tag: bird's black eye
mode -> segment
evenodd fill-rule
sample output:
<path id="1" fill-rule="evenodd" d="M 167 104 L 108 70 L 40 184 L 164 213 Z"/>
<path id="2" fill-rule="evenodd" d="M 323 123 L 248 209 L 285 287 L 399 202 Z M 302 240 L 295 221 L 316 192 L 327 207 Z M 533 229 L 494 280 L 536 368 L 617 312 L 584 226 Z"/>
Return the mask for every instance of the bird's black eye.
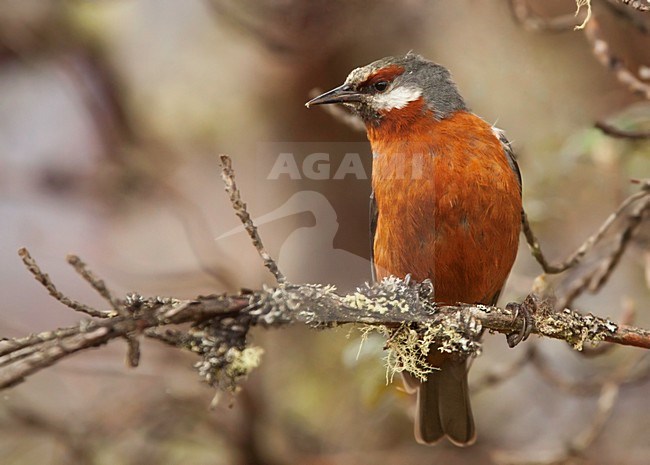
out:
<path id="1" fill-rule="evenodd" d="M 375 83 L 374 82 L 373 87 L 374 89 L 379 92 L 382 92 L 386 90 L 388 86 L 388 82 L 386 81 L 379 81 Z"/>

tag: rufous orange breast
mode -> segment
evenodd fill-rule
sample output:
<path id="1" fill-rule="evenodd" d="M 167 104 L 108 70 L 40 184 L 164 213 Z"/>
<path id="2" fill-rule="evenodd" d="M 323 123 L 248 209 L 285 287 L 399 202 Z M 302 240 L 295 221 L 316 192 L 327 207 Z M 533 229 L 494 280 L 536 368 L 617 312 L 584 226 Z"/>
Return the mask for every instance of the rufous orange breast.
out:
<path id="1" fill-rule="evenodd" d="M 374 156 L 372 182 L 378 213 L 373 249 L 377 277 L 411 275 L 417 282 L 428 278 L 434 283 L 434 301 L 452 304 L 457 302 L 493 304 L 499 293 L 516 257 L 521 220 L 522 204 L 518 177 L 509 162 L 503 146 L 490 125 L 472 113 L 460 111 L 442 120 L 422 117 L 422 105 L 413 104 L 401 110 L 395 110 L 379 129 L 367 128 Z"/>

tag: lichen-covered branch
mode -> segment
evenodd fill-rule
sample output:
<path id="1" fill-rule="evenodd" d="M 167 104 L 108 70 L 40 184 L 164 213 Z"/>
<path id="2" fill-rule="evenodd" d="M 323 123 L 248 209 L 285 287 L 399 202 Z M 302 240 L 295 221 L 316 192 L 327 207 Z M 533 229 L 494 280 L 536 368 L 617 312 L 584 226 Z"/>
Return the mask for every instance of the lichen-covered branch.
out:
<path id="1" fill-rule="evenodd" d="M 390 329 L 392 338 L 401 342 L 394 368 L 398 371 L 414 361 L 410 357 L 420 356 L 421 346 L 433 344 L 441 350 L 467 356 L 476 354 L 480 349 L 479 335 L 483 329 L 501 333 L 512 333 L 520 330 L 523 320 L 509 309 L 476 305 L 438 306 L 422 296 L 422 286 L 392 277 L 374 285 L 366 285 L 353 294 L 339 295 L 332 286 L 284 284 L 244 294 L 199 297 L 194 300 L 179 300 L 171 298 L 147 298 L 132 294 L 123 299 L 114 299 L 120 310 L 109 317 L 82 321 L 76 326 L 16 339 L 0 340 L 0 388 L 6 388 L 74 353 L 103 345 L 114 339 L 148 337 L 197 353 L 202 358 L 197 367 L 202 375 L 210 384 L 231 390 L 259 361 L 260 350 L 248 346 L 247 334 L 250 328 L 256 326 L 275 328 L 298 323 L 317 328 L 356 324 Z M 646 348 L 650 348 L 650 332 L 639 328 L 617 325 L 609 320 L 568 310 L 554 312 L 550 303 L 537 301 L 531 297 L 524 304 L 533 307 L 533 332 L 543 336 L 564 340 L 580 351 L 586 341 L 603 341 Z M 419 345 L 410 351 L 403 343 L 411 339 Z M 190 331 L 181 331 L 176 325 L 190 323 Z"/>

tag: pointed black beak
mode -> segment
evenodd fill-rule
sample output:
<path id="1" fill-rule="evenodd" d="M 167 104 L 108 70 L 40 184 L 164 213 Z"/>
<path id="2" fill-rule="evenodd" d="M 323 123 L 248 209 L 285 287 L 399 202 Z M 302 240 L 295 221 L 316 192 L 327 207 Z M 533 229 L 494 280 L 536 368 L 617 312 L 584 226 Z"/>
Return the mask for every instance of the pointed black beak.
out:
<path id="1" fill-rule="evenodd" d="M 363 95 L 353 90 L 349 84 L 344 84 L 308 101 L 305 105 L 308 108 L 313 105 L 353 102 L 361 102 Z"/>

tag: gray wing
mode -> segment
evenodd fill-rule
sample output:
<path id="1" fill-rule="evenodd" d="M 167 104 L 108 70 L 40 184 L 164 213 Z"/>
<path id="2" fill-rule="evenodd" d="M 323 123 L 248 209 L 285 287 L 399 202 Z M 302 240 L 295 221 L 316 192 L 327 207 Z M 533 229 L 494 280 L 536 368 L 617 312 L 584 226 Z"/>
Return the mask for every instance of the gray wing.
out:
<path id="1" fill-rule="evenodd" d="M 518 182 L 520 196 L 522 193 L 522 179 L 521 174 L 514 151 L 510 142 L 505 135 L 504 131 L 493 126 L 493 131 L 495 135 L 500 141 L 506 155 L 508 163 L 515 174 Z M 501 288 L 490 300 L 489 305 L 496 305 L 502 290 Z M 522 220 L 523 222 L 524 212 L 522 208 Z"/>
<path id="2" fill-rule="evenodd" d="M 493 131 L 495 135 L 501 143 L 507 158 L 509 165 L 514 172 L 516 174 L 519 186 L 520 194 L 521 196 L 522 188 L 522 180 L 521 173 L 517 161 L 516 156 L 509 141 L 506 137 L 504 131 L 501 130 L 493 126 Z"/>
<path id="3" fill-rule="evenodd" d="M 376 271 L 374 263 L 374 242 L 377 225 L 378 215 L 378 211 L 375 198 L 374 191 L 372 191 L 370 197 L 369 213 L 370 225 L 370 260 L 372 283 L 376 282 Z"/>

